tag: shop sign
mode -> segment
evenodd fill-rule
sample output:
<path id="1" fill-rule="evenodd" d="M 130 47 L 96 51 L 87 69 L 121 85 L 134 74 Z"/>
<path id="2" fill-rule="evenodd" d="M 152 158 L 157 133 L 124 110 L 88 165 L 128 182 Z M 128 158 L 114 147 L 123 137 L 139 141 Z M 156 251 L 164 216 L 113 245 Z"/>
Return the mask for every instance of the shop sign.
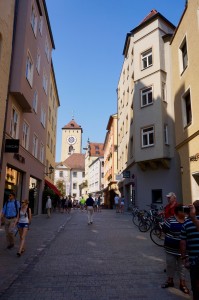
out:
<path id="1" fill-rule="evenodd" d="M 130 171 L 123 171 L 123 178 L 130 178 Z"/>
<path id="2" fill-rule="evenodd" d="M 5 152 L 10 153 L 18 153 L 19 151 L 19 139 L 6 139 L 5 144 Z"/>
<path id="3" fill-rule="evenodd" d="M 189 156 L 190 161 L 198 161 L 199 159 L 199 153 L 198 153 L 194 155 L 190 157 Z"/>

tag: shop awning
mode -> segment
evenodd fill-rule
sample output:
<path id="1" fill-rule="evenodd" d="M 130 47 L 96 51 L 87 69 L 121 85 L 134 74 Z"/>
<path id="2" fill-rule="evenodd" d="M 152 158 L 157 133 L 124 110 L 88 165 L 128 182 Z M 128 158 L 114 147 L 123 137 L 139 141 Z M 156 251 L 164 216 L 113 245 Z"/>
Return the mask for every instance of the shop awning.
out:
<path id="1" fill-rule="evenodd" d="M 55 185 L 50 182 L 46 180 L 45 181 L 45 185 L 47 185 L 50 189 L 54 191 L 54 193 L 58 195 L 59 196 L 61 196 L 61 193 L 60 192 Z"/>

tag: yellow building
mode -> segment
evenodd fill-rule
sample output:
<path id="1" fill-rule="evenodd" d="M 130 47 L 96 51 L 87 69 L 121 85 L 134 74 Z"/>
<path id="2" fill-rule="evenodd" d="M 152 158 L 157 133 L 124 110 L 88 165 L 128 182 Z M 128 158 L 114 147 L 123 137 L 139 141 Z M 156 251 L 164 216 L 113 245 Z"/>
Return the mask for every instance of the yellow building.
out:
<path id="1" fill-rule="evenodd" d="M 59 97 L 57 88 L 55 75 L 53 66 L 53 62 L 51 65 L 50 82 L 49 102 L 48 111 L 47 130 L 47 134 L 46 155 L 46 175 L 45 177 L 46 183 L 51 182 L 49 183 L 54 183 L 54 173 L 55 165 L 56 145 L 56 141 L 57 119 L 57 114 L 58 108 L 60 105 Z"/>
<path id="2" fill-rule="evenodd" d="M 176 148 L 179 154 L 181 163 L 182 188 L 183 194 L 183 201 L 186 203 L 190 203 L 199 198 L 199 117 L 199 108 L 198 101 L 199 87 L 198 83 L 199 53 L 199 2 L 198 0 L 193 1 L 189 0 L 173 37 L 171 44 L 172 51 L 173 81 L 173 96 L 175 108 L 176 143 Z"/>
<path id="3" fill-rule="evenodd" d="M 15 0 L 10 0 L 6 1 L 0 1 L 0 154 L 3 140 L 4 125 L 6 110 L 7 95 L 9 80 L 10 67 L 11 59 L 12 44 L 13 28 L 14 14 L 15 4 Z M 2 154 L 0 160 L 0 167 L 2 163 Z M 0 168 L 0 174 L 1 172 L 1 166 Z"/>
<path id="4" fill-rule="evenodd" d="M 114 197 L 116 193 L 119 193 L 117 183 L 117 179 L 116 177 L 118 172 L 117 163 L 117 114 L 114 114 L 110 116 L 107 126 L 107 131 L 104 144 L 104 204 L 110 208 L 113 207 L 114 201 Z"/>

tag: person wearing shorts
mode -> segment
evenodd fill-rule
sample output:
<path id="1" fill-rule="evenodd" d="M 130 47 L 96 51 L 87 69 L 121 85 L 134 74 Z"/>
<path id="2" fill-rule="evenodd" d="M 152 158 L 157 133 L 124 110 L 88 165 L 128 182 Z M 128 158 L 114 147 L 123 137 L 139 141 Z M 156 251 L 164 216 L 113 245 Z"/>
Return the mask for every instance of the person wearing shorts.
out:
<path id="1" fill-rule="evenodd" d="M 25 250 L 25 240 L 27 233 L 29 229 L 29 225 L 31 221 L 31 210 L 28 206 L 29 202 L 27 199 L 21 201 L 21 208 L 20 208 L 15 222 L 14 225 L 15 226 L 17 225 L 20 237 L 20 242 L 19 249 L 17 253 L 17 256 L 20 257 L 21 255 Z"/>

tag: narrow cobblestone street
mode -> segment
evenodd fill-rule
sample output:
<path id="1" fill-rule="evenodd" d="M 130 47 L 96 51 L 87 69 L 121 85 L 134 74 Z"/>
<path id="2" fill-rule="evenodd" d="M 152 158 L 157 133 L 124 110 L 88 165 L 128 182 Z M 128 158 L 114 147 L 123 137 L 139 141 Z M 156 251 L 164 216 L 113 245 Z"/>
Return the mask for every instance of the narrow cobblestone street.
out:
<path id="1" fill-rule="evenodd" d="M 148 233 L 140 233 L 132 223 L 130 214 L 117 214 L 112 210 L 104 210 L 100 213 L 95 213 L 93 225 L 88 225 L 86 211 L 73 210 L 70 216 L 57 213 L 54 213 L 50 219 L 46 219 L 45 215 L 34 217 L 32 223 L 32 227 L 27 238 L 27 250 L 21 258 L 16 257 L 17 245 L 10 251 L 0 248 L 2 274 L 6 274 L 5 281 L 1 275 L 0 288 L 0 299 L 4 300 L 25 299 L 34 300 L 52 299 L 79 300 L 123 300 L 138 299 L 163 300 L 192 299 L 184 294 L 178 289 L 179 282 L 175 279 L 175 288 L 161 290 L 161 285 L 166 279 L 165 273 L 164 250 L 152 243 Z M 1 241 L 3 241 L 3 235 L 1 231 Z"/>

